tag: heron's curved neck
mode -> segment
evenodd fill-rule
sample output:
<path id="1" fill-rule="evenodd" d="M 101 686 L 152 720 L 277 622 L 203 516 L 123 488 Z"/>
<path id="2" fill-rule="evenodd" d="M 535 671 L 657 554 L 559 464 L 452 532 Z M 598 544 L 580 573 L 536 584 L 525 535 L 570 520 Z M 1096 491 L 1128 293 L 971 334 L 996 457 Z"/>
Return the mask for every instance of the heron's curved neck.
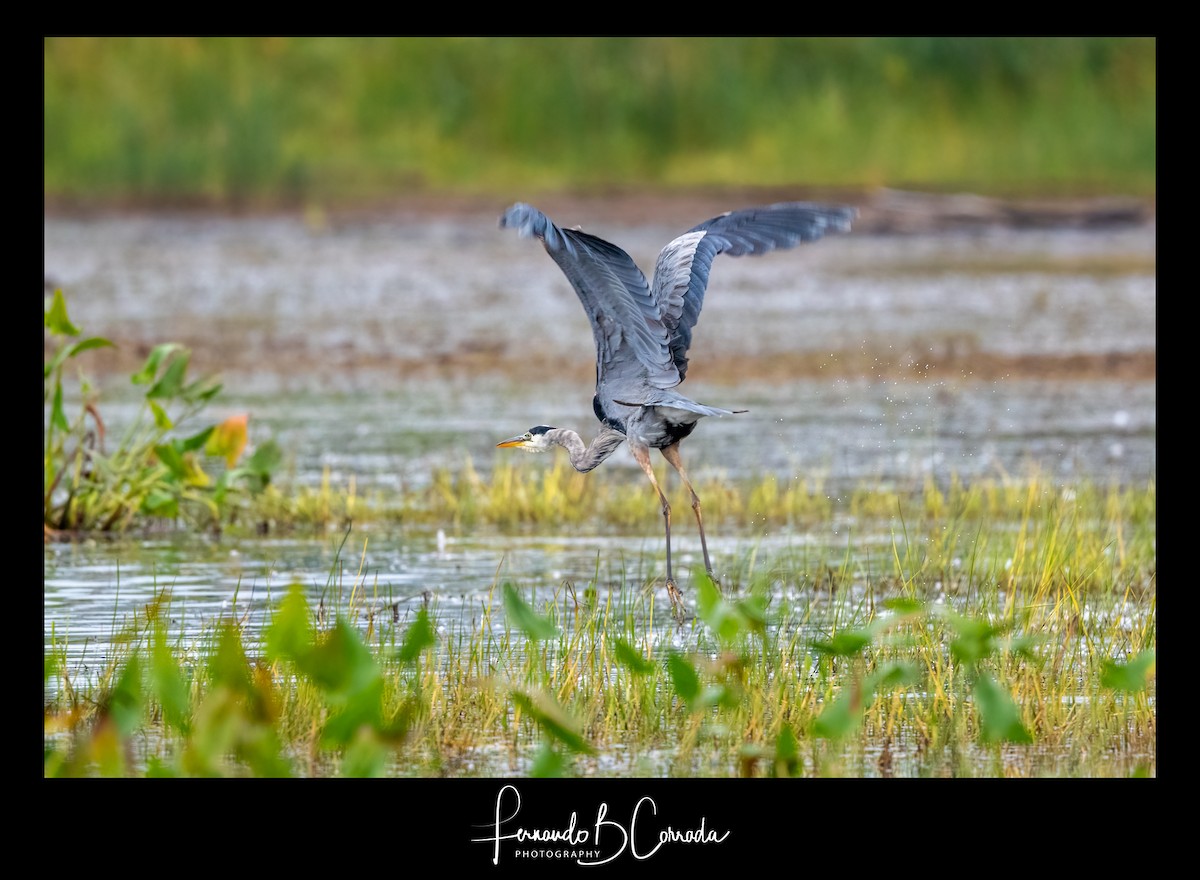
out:
<path id="1" fill-rule="evenodd" d="M 578 471 L 585 473 L 595 468 L 613 453 L 620 444 L 627 439 L 624 433 L 605 427 L 587 447 L 578 433 L 569 429 L 555 429 L 547 432 L 546 436 L 550 443 L 562 446 L 568 452 L 571 465 Z"/>

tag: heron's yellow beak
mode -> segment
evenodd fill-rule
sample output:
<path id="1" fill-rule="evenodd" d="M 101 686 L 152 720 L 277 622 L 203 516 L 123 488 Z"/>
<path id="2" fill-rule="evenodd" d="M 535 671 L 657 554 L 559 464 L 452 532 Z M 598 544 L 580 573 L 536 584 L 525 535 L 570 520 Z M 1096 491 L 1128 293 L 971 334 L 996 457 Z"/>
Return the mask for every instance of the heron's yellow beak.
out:
<path id="1" fill-rule="evenodd" d="M 517 436 L 498 443 L 496 448 L 506 448 L 527 446 L 528 442 L 527 438 L 523 436 Z"/>

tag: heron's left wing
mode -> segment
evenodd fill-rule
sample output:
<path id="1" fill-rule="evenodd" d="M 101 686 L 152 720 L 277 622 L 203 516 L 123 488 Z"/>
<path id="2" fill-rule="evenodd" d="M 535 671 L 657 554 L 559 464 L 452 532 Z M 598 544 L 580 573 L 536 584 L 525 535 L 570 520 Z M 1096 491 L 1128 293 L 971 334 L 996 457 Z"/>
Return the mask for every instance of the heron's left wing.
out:
<path id="1" fill-rule="evenodd" d="M 653 279 L 653 296 L 670 337 L 670 352 L 681 382 L 687 371 L 687 353 L 703 302 L 713 259 L 717 254 L 726 253 L 732 256 L 759 255 L 819 239 L 827 233 L 847 231 L 857 211 L 851 207 L 794 202 L 776 204 L 729 212 L 700 224 L 669 243 L 658 256 Z"/>
<path id="2" fill-rule="evenodd" d="M 591 322 L 597 351 L 597 375 L 611 382 L 627 379 L 635 382 L 644 377 L 657 387 L 671 387 L 680 381 L 670 349 L 670 335 L 643 273 L 624 250 L 598 237 L 573 229 L 561 229 L 540 211 L 529 204 L 519 203 L 509 208 L 500 219 L 500 226 L 515 228 L 521 236 L 538 238 L 573 286 Z"/>

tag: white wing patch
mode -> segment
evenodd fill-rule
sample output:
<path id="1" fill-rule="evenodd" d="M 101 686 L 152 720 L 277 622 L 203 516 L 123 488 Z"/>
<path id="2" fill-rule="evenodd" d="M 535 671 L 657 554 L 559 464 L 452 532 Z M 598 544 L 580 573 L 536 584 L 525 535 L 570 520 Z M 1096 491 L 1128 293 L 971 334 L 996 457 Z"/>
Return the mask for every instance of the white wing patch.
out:
<path id="1" fill-rule="evenodd" d="M 693 260 L 698 245 L 708 232 L 702 230 L 683 234 L 676 238 L 662 249 L 657 259 L 653 281 L 654 295 L 661 311 L 664 325 L 670 330 L 676 326 L 682 311 L 683 300 L 690 284 Z"/>

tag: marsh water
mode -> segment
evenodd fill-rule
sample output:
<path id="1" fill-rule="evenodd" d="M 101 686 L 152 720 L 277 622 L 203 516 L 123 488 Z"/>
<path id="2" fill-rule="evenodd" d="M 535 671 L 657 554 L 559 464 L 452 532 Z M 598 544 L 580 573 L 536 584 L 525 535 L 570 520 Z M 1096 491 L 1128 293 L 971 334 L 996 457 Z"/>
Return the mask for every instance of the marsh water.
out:
<path id="1" fill-rule="evenodd" d="M 835 498 L 863 485 L 909 488 L 1031 473 L 1061 482 L 1144 483 L 1156 477 L 1156 242 L 1153 224 L 1081 230 L 988 228 L 920 235 L 854 233 L 759 259 L 716 258 L 683 392 L 702 402 L 748 412 L 703 422 L 683 447 L 693 477 L 807 479 Z M 81 364 L 100 397 L 111 437 L 137 412 L 127 378 L 154 344 L 175 340 L 192 348 L 192 374 L 220 373 L 225 385 L 211 416 L 249 412 L 251 444 L 274 438 L 286 453 L 285 483 L 393 491 L 427 483 L 438 468 L 488 470 L 506 453 L 494 444 L 539 423 L 571 427 L 591 436 L 594 350 L 587 321 L 567 282 L 539 245 L 497 228 L 497 212 L 425 216 L 410 212 L 355 217 L 222 217 L 176 214 L 44 218 L 44 252 L 47 287 L 62 287 L 73 323 L 118 345 Z M 647 486 L 645 525 L 618 535 L 606 527 L 564 535 L 466 530 L 451 522 L 419 527 L 393 523 L 342 534 L 249 538 L 171 533 L 46 544 L 44 552 L 44 632 L 84 671 L 107 655 L 113 635 L 160 593 L 169 592 L 181 643 L 198 637 L 222 615 L 244 616 L 254 627 L 291 582 L 328 597 L 359 584 L 401 616 L 433 600 L 447 626 L 466 623 L 504 577 L 534 592 L 570 584 L 650 582 L 662 563 L 661 516 Z M 782 552 L 844 555 L 850 528 L 836 520 L 815 531 L 765 530 L 753 523 L 724 523 L 710 541 L 719 568 Z M 700 216 L 584 225 L 627 249 L 647 271 L 660 247 Z M 623 448 L 588 479 L 645 479 Z M 676 549 L 686 566 L 699 551 L 688 521 L 677 530 Z M 855 547 L 887 546 L 888 536 L 854 535 Z M 566 226 L 589 218 L 556 217 Z M 551 463 L 529 457 L 531 470 Z"/>

